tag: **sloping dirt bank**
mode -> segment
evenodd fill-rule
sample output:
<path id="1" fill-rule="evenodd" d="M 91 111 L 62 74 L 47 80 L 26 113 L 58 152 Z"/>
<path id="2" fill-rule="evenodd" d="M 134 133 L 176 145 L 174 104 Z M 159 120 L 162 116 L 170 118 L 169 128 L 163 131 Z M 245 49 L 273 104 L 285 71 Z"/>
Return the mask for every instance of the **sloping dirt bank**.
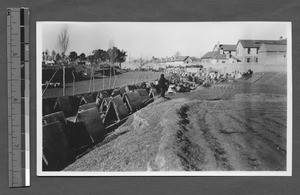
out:
<path id="1" fill-rule="evenodd" d="M 171 101 L 160 98 L 150 105 L 134 114 L 120 127 L 116 130 L 90 152 L 65 169 L 64 171 L 193 171 L 233 171 L 237 170 L 246 171 L 267 171 L 286 170 L 286 87 L 283 83 L 287 75 L 274 73 L 270 74 L 266 73 L 258 79 L 253 78 L 232 83 L 218 84 L 208 89 L 204 88 L 190 93 L 170 95 Z"/>

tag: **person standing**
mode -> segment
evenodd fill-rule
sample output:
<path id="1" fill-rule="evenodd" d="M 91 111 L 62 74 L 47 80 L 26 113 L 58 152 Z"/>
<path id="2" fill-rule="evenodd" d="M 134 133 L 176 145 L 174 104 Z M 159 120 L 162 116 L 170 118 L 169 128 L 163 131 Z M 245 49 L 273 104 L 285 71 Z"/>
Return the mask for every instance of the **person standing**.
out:
<path id="1" fill-rule="evenodd" d="M 161 76 L 158 82 L 158 85 L 161 91 L 161 93 L 160 97 L 164 97 L 165 99 L 165 92 L 167 91 L 169 82 L 168 81 L 164 76 L 164 74 L 161 74 Z"/>

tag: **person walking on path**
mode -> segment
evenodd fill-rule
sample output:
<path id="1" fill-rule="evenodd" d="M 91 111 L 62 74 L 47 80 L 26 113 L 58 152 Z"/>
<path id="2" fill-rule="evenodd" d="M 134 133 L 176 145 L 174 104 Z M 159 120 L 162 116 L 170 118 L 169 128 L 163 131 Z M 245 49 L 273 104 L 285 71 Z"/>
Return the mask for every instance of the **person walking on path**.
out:
<path id="1" fill-rule="evenodd" d="M 161 76 L 158 82 L 158 85 L 161 91 L 161 93 L 160 97 L 164 97 L 165 99 L 165 92 L 167 91 L 169 82 L 164 76 L 164 74 L 161 74 Z"/>

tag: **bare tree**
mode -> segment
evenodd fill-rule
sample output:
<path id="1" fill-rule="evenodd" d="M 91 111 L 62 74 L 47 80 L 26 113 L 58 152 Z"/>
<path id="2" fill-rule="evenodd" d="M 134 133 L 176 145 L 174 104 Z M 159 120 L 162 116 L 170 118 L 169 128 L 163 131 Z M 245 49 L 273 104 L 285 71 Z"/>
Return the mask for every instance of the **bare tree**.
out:
<path id="1" fill-rule="evenodd" d="M 65 55 L 67 50 L 69 46 L 69 35 L 68 26 L 64 26 L 61 30 L 62 31 L 58 34 L 57 41 L 57 47 L 59 51 L 61 54 L 62 59 L 63 63 L 63 96 L 65 96 L 65 73 L 66 57 Z"/>
<path id="2" fill-rule="evenodd" d="M 62 58 L 65 58 L 65 55 L 67 50 L 69 46 L 69 33 L 68 26 L 66 25 L 60 30 L 62 31 L 58 34 L 57 41 L 57 47 L 62 56 Z"/>
<path id="3" fill-rule="evenodd" d="M 118 51 L 117 47 L 113 46 L 115 45 L 115 42 L 112 40 L 110 40 L 109 45 L 109 49 L 107 51 L 107 55 L 110 62 L 110 71 L 109 86 L 110 89 L 111 85 L 112 74 L 111 72 L 113 67 L 114 75 L 115 78 L 115 69 L 114 64 L 115 66 L 116 59 L 118 55 Z"/>
<path id="4" fill-rule="evenodd" d="M 181 53 L 178 51 L 176 52 L 175 53 L 173 57 L 175 58 L 175 59 L 179 57 L 180 55 L 181 57 Z"/>

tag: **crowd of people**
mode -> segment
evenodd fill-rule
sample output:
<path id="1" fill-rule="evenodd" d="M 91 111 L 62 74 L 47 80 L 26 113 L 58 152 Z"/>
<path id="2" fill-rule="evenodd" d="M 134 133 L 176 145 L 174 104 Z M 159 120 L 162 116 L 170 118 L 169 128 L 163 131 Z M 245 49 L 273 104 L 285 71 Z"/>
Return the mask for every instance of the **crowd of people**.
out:
<path id="1" fill-rule="evenodd" d="M 160 93 L 160 96 L 165 98 L 165 93 L 189 92 L 193 90 L 197 89 L 198 86 L 209 87 L 214 84 L 222 82 L 232 82 L 243 77 L 251 77 L 253 71 L 249 69 L 249 70 L 243 73 L 239 71 L 234 71 L 230 73 L 222 73 L 218 71 L 212 70 L 203 70 L 196 73 L 182 72 L 175 72 L 169 71 L 170 76 L 166 79 L 163 73 L 159 80 L 155 82 L 150 84 L 152 88 L 156 88 L 158 93 Z"/>

